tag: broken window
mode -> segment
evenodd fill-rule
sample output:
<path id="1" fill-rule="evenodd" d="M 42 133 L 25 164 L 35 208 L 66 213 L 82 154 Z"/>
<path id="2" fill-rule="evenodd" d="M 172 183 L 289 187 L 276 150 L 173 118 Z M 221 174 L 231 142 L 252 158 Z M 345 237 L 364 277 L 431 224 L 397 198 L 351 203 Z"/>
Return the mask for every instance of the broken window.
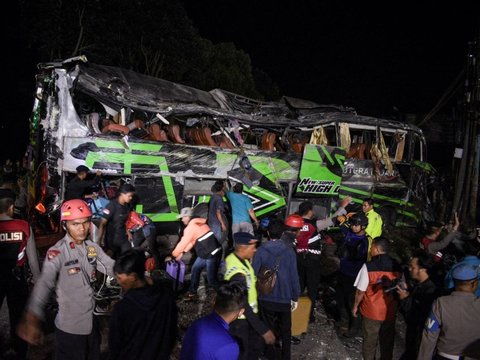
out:
<path id="1" fill-rule="evenodd" d="M 386 151 L 391 162 L 399 162 L 406 161 L 408 157 L 406 156 L 407 154 L 405 145 L 406 143 L 406 131 L 396 129 L 380 128 L 381 133 L 383 137 L 385 143 Z"/>
<path id="2" fill-rule="evenodd" d="M 414 160 L 423 161 L 423 145 L 422 140 L 417 134 L 413 134 L 413 138 L 412 136 L 413 142 L 412 146 L 413 150 L 413 156 L 411 160 L 414 161 Z"/>
<path id="3" fill-rule="evenodd" d="M 340 127 L 340 130 L 342 146 L 347 150 L 347 158 L 352 158 L 360 160 L 371 159 L 371 150 L 372 144 L 376 143 L 376 127 L 367 125 L 359 124 L 351 124 L 347 127 L 349 128 L 348 135 L 350 138 L 350 144 L 349 148 L 343 146 L 343 142 L 346 142 L 347 136 L 344 132 L 346 131 Z"/>
<path id="4" fill-rule="evenodd" d="M 310 138 L 309 143 L 312 144 L 332 146 L 337 146 L 337 142 L 336 129 L 335 124 L 331 124 L 322 126 L 314 128 L 310 134 Z"/>

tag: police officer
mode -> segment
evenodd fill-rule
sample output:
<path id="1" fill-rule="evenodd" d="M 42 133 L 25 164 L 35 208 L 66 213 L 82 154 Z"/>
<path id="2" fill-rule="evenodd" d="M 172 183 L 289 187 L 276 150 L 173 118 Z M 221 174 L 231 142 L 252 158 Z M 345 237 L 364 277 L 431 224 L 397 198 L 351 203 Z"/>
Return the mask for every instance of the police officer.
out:
<path id="1" fill-rule="evenodd" d="M 426 321 L 419 352 L 418 360 L 431 359 L 435 355 L 434 359 L 463 359 L 465 355 L 474 358 L 478 358 L 479 353 L 480 333 L 479 329 L 480 319 L 480 298 L 475 297 L 475 291 L 478 285 L 478 268 L 468 264 L 463 264 L 455 268 L 452 274 L 455 284 L 455 289 L 451 295 L 441 297 L 434 301 L 430 314 Z"/>
<path id="2" fill-rule="evenodd" d="M 297 268 L 301 292 L 306 288 L 309 297 L 312 302 L 310 314 L 310 322 L 314 322 L 314 312 L 318 290 L 321 279 L 321 254 L 322 248 L 321 235 L 317 232 L 316 219 L 314 220 L 313 203 L 309 201 L 304 201 L 299 206 L 298 213 L 303 219 L 304 225 L 300 230 L 296 238 Z"/>
<path id="3" fill-rule="evenodd" d="M 262 346 L 261 336 L 266 344 L 270 345 L 275 343 L 275 337 L 272 331 L 262 322 L 258 316 L 258 300 L 256 286 L 256 278 L 254 270 L 251 264 L 251 260 L 256 252 L 256 247 L 258 240 L 249 233 L 239 232 L 233 235 L 234 241 L 234 251 L 226 257 L 226 271 L 223 279 L 228 281 L 237 282 L 247 289 L 247 302 L 245 305 L 245 312 L 230 324 L 230 333 L 238 342 L 240 346 L 240 360 L 244 360 L 259 359 Z"/>
<path id="4" fill-rule="evenodd" d="M 96 270 L 113 277 L 113 260 L 107 256 L 99 246 L 88 238 L 92 213 L 89 207 L 83 200 L 76 199 L 65 202 L 61 208 L 61 221 L 66 232 L 66 236 L 48 250 L 40 277 L 35 285 L 31 296 L 28 302 L 24 318 L 18 330 L 21 337 L 31 344 L 36 345 L 40 344 L 43 338 L 40 321 L 44 318 L 44 309 L 49 300 L 51 291 L 55 289 L 58 303 L 58 311 L 55 321 L 55 359 L 79 360 L 100 358 L 100 335 L 93 315 L 94 305 L 94 290 L 91 286 L 96 279 Z"/>
<path id="5" fill-rule="evenodd" d="M 382 218 L 374 209 L 374 202 L 372 198 L 367 198 L 363 200 L 362 206 L 362 210 L 368 218 L 368 225 L 366 229 L 366 233 L 373 239 L 377 238 L 377 237 L 381 236 L 382 232 L 383 222 Z M 369 250 L 370 252 L 371 244 L 370 242 Z"/>
<path id="6" fill-rule="evenodd" d="M 10 333 L 14 350 L 18 359 L 24 359 L 27 351 L 27 343 L 20 339 L 16 334 L 15 329 L 19 321 L 25 305 L 28 299 L 28 287 L 26 266 L 28 265 L 33 275 L 33 281 L 37 279 L 40 273 L 39 266 L 33 234 L 29 225 L 25 220 L 13 219 L 15 196 L 12 190 L 4 189 L 0 189 L 0 309 L 6 296 L 9 309 Z"/>
<path id="7" fill-rule="evenodd" d="M 90 180 L 86 180 L 87 177 L 90 170 L 87 166 L 81 165 L 76 168 L 77 173 L 75 177 L 67 184 L 65 196 L 65 200 L 77 199 L 81 199 L 85 197 L 85 193 L 88 188 L 99 184 L 100 180 L 101 172 L 97 171 L 94 178 Z"/>

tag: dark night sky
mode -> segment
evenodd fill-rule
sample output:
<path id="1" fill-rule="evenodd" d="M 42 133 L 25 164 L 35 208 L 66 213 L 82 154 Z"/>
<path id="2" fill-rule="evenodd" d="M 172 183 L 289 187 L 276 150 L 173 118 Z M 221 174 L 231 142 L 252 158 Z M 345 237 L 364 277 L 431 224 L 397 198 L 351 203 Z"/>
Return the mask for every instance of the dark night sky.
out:
<path id="1" fill-rule="evenodd" d="M 232 42 L 251 56 L 252 65 L 266 72 L 280 86 L 281 94 L 315 101 L 324 104 L 336 104 L 354 107 L 360 114 L 389 116 L 394 114 L 393 107 L 397 107 L 401 113 L 427 113 L 435 104 L 466 63 L 468 42 L 475 39 L 480 23 L 480 1 L 450 1 L 446 4 L 435 1 L 384 2 L 358 1 L 347 4 L 341 1 L 327 1 L 215 0 L 184 0 L 188 15 L 202 36 L 214 42 Z M 0 160 L 12 155 L 16 157 L 24 152 L 28 118 L 33 103 L 34 79 L 34 64 L 42 60 L 35 58 L 35 54 L 22 47 L 22 35 L 15 32 L 16 17 L 9 17 L 11 49 L 15 49 L 13 56 L 7 57 L 8 66 L 3 69 L 7 80 L 15 86 L 2 101 L 2 107 L 10 116 L 0 123 L 2 150 Z M 7 123 L 24 124 L 12 126 L 5 129 Z"/>
<path id="2" fill-rule="evenodd" d="M 398 2 L 358 1 L 346 5 L 344 1 L 260 1 L 204 0 L 200 1 L 186 1 L 187 11 L 201 35 L 215 42 L 233 42 L 250 55 L 253 65 L 267 72 L 280 87 L 282 94 L 313 100 L 319 103 L 352 106 L 360 113 L 371 115 L 392 114 L 394 105 L 403 113 L 426 113 L 431 109 L 465 64 L 468 42 L 474 39 L 480 23 L 480 2 L 450 1 L 446 5 L 436 1 Z"/>

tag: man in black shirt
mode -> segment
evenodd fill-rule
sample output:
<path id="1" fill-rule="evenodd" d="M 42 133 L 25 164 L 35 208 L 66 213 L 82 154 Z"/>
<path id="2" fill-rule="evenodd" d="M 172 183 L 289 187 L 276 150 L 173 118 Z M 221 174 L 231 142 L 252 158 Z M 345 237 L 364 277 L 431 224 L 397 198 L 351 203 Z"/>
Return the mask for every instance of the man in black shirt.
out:
<path id="1" fill-rule="evenodd" d="M 163 283 L 159 282 L 150 285 L 144 275 L 145 269 L 145 257 L 144 252 L 138 249 L 130 249 L 119 257 L 115 264 L 114 269 L 117 280 L 124 292 L 124 297 L 115 307 L 110 321 L 109 344 L 109 359 L 113 360 L 134 359 L 168 359 L 177 339 L 177 309 L 173 292 L 170 282 Z"/>
<path id="2" fill-rule="evenodd" d="M 409 290 L 405 283 L 400 283 L 397 287 L 397 291 L 400 301 L 400 311 L 404 316 L 407 325 L 405 351 L 400 359 L 416 359 L 422 336 L 423 328 L 431 307 L 432 303 L 438 294 L 435 284 L 429 277 L 428 272 L 434 267 L 434 261 L 432 256 L 423 250 L 419 250 L 413 256 L 409 264 L 409 272 L 411 279 L 416 282 Z"/>
<path id="3" fill-rule="evenodd" d="M 119 189 L 119 193 L 116 199 L 110 201 L 102 212 L 101 217 L 102 217 L 99 228 L 98 244 L 109 249 L 112 253 L 112 257 L 115 259 L 121 254 L 132 248 L 132 235 L 126 228 L 125 224 L 131 209 L 131 203 L 136 190 L 132 184 L 123 184 Z"/>
<path id="4" fill-rule="evenodd" d="M 87 189 L 100 183 L 101 172 L 97 171 L 94 178 L 90 180 L 86 180 L 87 177 L 90 170 L 89 168 L 83 165 L 81 165 L 76 168 L 77 173 L 75 177 L 67 184 L 65 195 L 65 200 L 78 199 L 84 199 L 86 194 Z"/>

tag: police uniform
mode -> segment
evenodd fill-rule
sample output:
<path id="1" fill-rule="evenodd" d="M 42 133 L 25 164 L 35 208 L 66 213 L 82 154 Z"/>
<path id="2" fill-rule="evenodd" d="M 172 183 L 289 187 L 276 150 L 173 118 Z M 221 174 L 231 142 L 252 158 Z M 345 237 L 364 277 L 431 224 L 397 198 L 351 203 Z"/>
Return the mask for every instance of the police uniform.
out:
<path id="1" fill-rule="evenodd" d="M 48 302 L 51 291 L 56 290 L 58 306 L 58 312 L 54 322 L 58 331 L 56 335 L 67 333 L 73 335 L 91 335 L 94 331 L 93 311 L 95 306 L 94 299 L 94 290 L 91 286 L 96 279 L 96 270 L 110 276 L 114 276 L 113 269 L 114 261 L 104 253 L 97 244 L 90 240 L 86 240 L 78 246 L 68 234 L 48 250 L 45 259 L 40 277 L 34 288 L 27 306 L 28 310 L 43 319 L 45 306 Z M 66 349 L 55 349 L 61 352 Z"/>
<path id="2" fill-rule="evenodd" d="M 13 347 L 17 354 L 18 358 L 24 358 L 27 350 L 27 344 L 18 337 L 15 330 L 27 301 L 29 292 L 27 278 L 27 269 L 26 271 L 27 260 L 33 275 L 34 280 L 39 277 L 39 269 L 38 260 L 36 254 L 36 249 L 33 234 L 28 223 L 24 220 L 14 219 L 2 213 L 0 216 L 0 308 L 6 296 L 9 309 L 10 327 L 10 335 L 13 342 Z"/>
<path id="3" fill-rule="evenodd" d="M 372 209 L 365 213 L 365 214 L 368 219 L 368 224 L 365 230 L 366 233 L 373 239 L 377 238 L 377 237 L 381 236 L 382 232 L 383 221 L 380 215 Z"/>
<path id="4" fill-rule="evenodd" d="M 232 253 L 225 258 L 226 266 L 226 271 L 224 277 L 226 281 L 238 281 L 243 283 L 246 287 L 248 291 L 247 299 L 249 304 L 245 306 L 245 312 L 230 324 L 230 334 L 237 339 L 239 343 L 241 352 L 239 359 L 258 359 L 260 354 L 262 341 L 259 335 L 266 333 L 270 329 L 257 317 L 258 309 L 258 303 L 256 285 L 256 277 L 252 266 L 249 260 L 239 258 L 235 253 Z"/>
<path id="5" fill-rule="evenodd" d="M 304 225 L 299 232 L 296 238 L 297 268 L 301 291 L 307 288 L 308 295 L 312 302 L 310 318 L 313 322 L 313 317 L 319 285 L 321 280 L 321 257 L 322 249 L 321 236 L 318 232 L 316 226 L 316 220 L 312 219 L 304 218 Z"/>
<path id="6" fill-rule="evenodd" d="M 248 302 L 254 313 L 258 313 L 258 297 L 256 287 L 256 278 L 254 270 L 249 260 L 241 259 L 234 253 L 231 253 L 226 259 L 226 271 L 224 276 L 227 281 L 231 279 L 235 274 L 241 274 L 245 277 L 248 294 L 247 298 Z M 238 319 L 245 319 L 245 315 L 241 315 Z"/>
<path id="7" fill-rule="evenodd" d="M 480 352 L 478 348 L 480 341 L 480 333 L 479 329 L 480 319 L 480 298 L 476 297 L 474 293 L 462 291 L 454 291 L 451 295 L 440 297 L 434 302 L 429 316 L 426 321 L 424 329 L 418 357 L 419 360 L 428 359 L 432 359 L 436 348 L 436 356 L 440 359 L 447 359 L 458 360 L 463 359 L 465 355 L 471 355 L 471 352 L 476 353 L 476 356 L 472 355 L 476 359 Z M 465 265 L 456 269 L 453 274 L 454 279 L 463 280 L 475 279 L 477 275 L 476 271 L 472 266 L 466 277 L 462 278 L 462 273 L 469 265 Z"/>

